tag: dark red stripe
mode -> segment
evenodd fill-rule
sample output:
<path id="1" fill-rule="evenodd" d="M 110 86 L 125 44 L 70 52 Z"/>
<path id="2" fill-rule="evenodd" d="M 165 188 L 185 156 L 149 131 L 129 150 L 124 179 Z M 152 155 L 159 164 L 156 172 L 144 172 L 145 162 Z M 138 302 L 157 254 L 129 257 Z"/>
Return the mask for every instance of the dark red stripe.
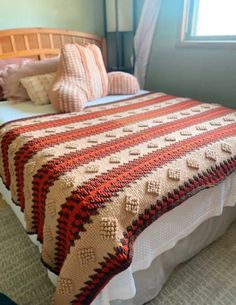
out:
<path id="1" fill-rule="evenodd" d="M 68 252 L 75 239 L 77 239 L 81 230 L 84 230 L 84 224 L 89 222 L 91 216 L 97 213 L 97 209 L 103 206 L 105 202 L 109 202 L 112 195 L 113 196 L 124 187 L 135 181 L 156 168 L 165 164 L 193 150 L 215 141 L 234 134 L 236 130 L 236 124 L 219 128 L 194 137 L 190 139 L 186 139 L 159 150 L 158 150 L 113 169 L 89 181 L 72 192 L 72 196 L 63 204 L 58 223 L 56 255 L 56 262 L 58 270 L 60 270 Z"/>
<path id="2" fill-rule="evenodd" d="M 94 270 L 94 274 L 89 276 L 90 280 L 84 283 L 84 287 L 81 287 L 80 292 L 71 303 L 74 305 L 87 305 L 91 304 L 98 294 L 115 275 L 128 268 L 132 261 L 133 253 L 133 244 L 136 238 L 142 233 L 144 229 L 150 225 L 164 214 L 183 203 L 186 200 L 202 190 L 216 185 L 236 170 L 236 156 L 235 156 L 218 165 L 194 177 L 173 192 L 168 194 L 168 197 L 163 197 L 163 199 L 158 201 L 149 208 L 145 210 L 144 214 L 139 215 L 137 219 L 133 221 L 132 225 L 128 227 L 124 233 L 124 239 L 120 241 L 122 245 L 114 249 L 114 254 L 108 253 L 102 262 L 98 263 L 101 267 Z"/>
<path id="3" fill-rule="evenodd" d="M 49 121 L 40 123 L 35 123 L 33 124 L 12 129 L 5 134 L 2 140 L 2 155 L 3 159 L 4 173 L 5 177 L 4 182 L 8 188 L 10 184 L 10 177 L 8 159 L 8 149 L 11 143 L 20 135 L 26 132 L 34 131 L 48 128 L 52 127 L 61 126 L 74 123 L 92 119 L 100 117 L 105 115 L 109 115 L 126 111 L 137 109 L 141 107 L 148 106 L 156 103 L 160 103 L 167 100 L 174 98 L 173 96 L 167 95 L 160 97 L 141 102 L 138 102 L 133 104 L 121 106 L 120 107 L 103 110 L 91 113 L 81 114 L 77 116 L 68 117 L 56 120 Z"/>
<path id="4" fill-rule="evenodd" d="M 43 137 L 38 138 L 28 142 L 16 153 L 15 158 L 16 179 L 17 183 L 17 191 L 19 195 L 21 207 L 24 208 L 24 194 L 23 190 L 24 186 L 24 167 L 28 160 L 36 153 L 47 147 L 51 147 L 55 145 L 82 138 L 108 131 L 139 121 L 152 118 L 177 111 L 183 110 L 190 107 L 199 104 L 195 101 L 185 101 L 177 104 L 165 107 L 161 109 L 152 110 L 152 111 L 135 115 L 130 116 L 125 118 L 119 119 L 113 121 L 100 123 L 95 126 L 91 126 L 69 131 L 54 134 Z M 61 158 L 64 160 L 64 157 Z"/>
<path id="5" fill-rule="evenodd" d="M 36 231 L 38 235 L 38 238 L 41 242 L 43 238 L 43 229 L 45 213 L 45 202 L 49 187 L 53 185 L 58 178 L 67 171 L 73 169 L 81 164 L 85 164 L 93 160 L 99 159 L 113 153 L 152 139 L 170 132 L 182 129 L 190 124 L 197 123 L 215 118 L 229 113 L 226 108 L 217 108 L 210 111 L 206 111 L 205 113 L 196 115 L 190 118 L 186 118 L 176 121 L 167 123 L 144 130 L 131 135 L 119 138 L 102 144 L 96 145 L 96 149 L 93 147 L 86 148 L 81 150 L 70 153 L 54 159 L 43 165 L 34 177 L 33 184 L 33 200 L 34 223 Z"/>

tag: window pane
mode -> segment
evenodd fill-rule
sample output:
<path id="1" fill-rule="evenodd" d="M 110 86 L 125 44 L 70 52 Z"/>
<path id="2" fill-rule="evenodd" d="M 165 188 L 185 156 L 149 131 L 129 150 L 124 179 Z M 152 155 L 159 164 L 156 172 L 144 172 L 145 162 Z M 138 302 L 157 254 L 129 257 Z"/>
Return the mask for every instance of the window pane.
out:
<path id="1" fill-rule="evenodd" d="M 198 13 L 196 16 L 196 24 L 195 31 L 194 35 L 199 36 L 221 36 L 236 35 L 236 0 L 198 0 Z"/>

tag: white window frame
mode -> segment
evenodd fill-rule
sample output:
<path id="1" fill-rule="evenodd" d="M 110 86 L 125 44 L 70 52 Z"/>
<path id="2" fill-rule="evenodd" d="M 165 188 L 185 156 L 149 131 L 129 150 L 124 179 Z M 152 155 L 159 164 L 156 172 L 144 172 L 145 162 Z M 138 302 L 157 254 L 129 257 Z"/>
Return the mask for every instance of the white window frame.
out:
<path id="1" fill-rule="evenodd" d="M 231 47 L 236 47 L 236 36 L 198 36 L 192 35 L 192 30 L 195 23 L 195 18 L 194 14 L 196 11 L 195 7 L 197 4 L 198 0 L 184 0 L 184 2 L 182 22 L 181 30 L 179 42 L 178 41 L 177 46 L 182 47 L 208 47 L 206 48 L 213 47 L 213 48 L 220 47 L 226 48 L 228 47 L 233 48 Z"/>

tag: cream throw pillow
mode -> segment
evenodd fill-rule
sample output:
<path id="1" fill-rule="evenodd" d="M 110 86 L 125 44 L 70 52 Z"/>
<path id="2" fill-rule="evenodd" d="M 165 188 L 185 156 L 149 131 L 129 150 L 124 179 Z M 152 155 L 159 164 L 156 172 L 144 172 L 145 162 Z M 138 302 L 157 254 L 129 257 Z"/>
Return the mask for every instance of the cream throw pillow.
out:
<path id="1" fill-rule="evenodd" d="M 48 97 L 48 93 L 52 85 L 55 75 L 55 73 L 47 73 L 49 74 L 44 74 L 31 76 L 23 78 L 20 81 L 26 90 L 32 102 L 37 105 L 42 105 L 49 104 L 50 102 Z"/>

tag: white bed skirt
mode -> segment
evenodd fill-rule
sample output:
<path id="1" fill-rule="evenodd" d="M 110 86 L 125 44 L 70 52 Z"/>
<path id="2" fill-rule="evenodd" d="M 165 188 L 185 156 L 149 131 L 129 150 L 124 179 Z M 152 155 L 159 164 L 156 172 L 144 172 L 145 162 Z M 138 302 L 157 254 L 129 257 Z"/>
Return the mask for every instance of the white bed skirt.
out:
<path id="1" fill-rule="evenodd" d="M 209 219 L 202 224 L 188 236 L 181 240 L 171 249 L 158 256 L 152 263 L 148 269 L 135 272 L 133 275 L 136 291 L 134 298 L 127 300 L 111 301 L 110 305 L 142 305 L 157 296 L 172 272 L 179 264 L 189 259 L 195 255 L 201 250 L 223 235 L 228 227 L 236 218 L 236 206 L 232 207 L 228 207 L 224 208 L 222 215 Z M 99 305 L 102 304 L 110 304 L 103 302 L 99 302 L 97 299 L 93 304 Z"/>
<path id="2" fill-rule="evenodd" d="M 134 256 L 133 261 L 130 267 L 113 278 L 97 297 L 91 305 L 140 305 L 150 300 L 156 296 L 174 268 L 180 263 L 191 257 L 224 233 L 229 224 L 236 218 L 236 174 L 234 173 L 216 187 L 202 191 L 186 201 L 182 205 L 167 213 L 147 228 L 137 239 L 134 245 Z M 10 193 L 0 181 L 0 191 L 5 199 L 12 207 L 15 213 L 24 226 L 24 218 L 19 208 L 14 205 L 11 200 Z M 49 271 L 49 277 L 55 285 L 57 277 Z M 30 238 L 40 247 L 35 237 L 30 235 Z"/>

